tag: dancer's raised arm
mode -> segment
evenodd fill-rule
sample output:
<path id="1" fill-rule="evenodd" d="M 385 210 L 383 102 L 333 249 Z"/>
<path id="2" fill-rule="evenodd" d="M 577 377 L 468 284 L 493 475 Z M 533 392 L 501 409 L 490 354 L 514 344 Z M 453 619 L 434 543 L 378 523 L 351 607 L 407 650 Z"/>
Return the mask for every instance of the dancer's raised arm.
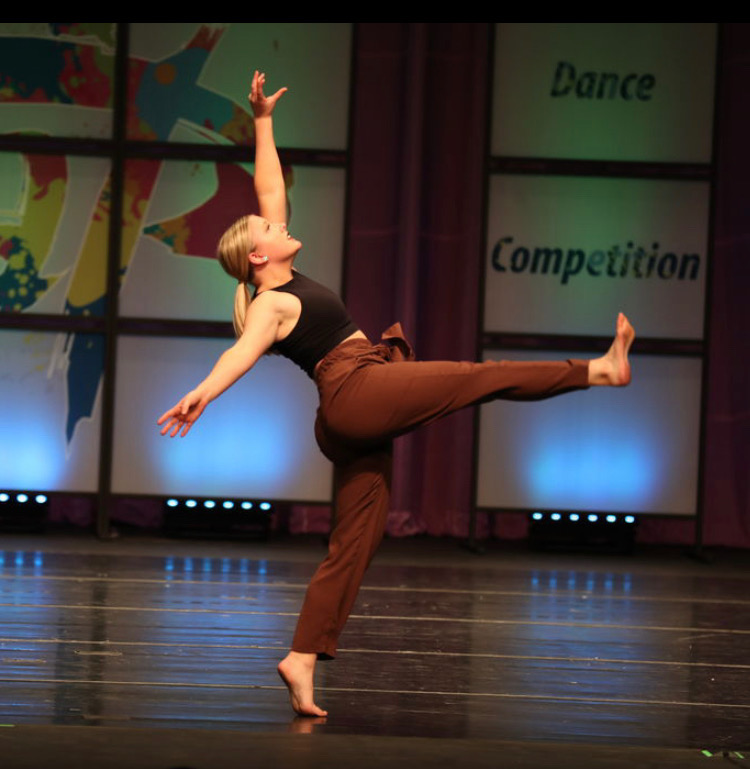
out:
<path id="1" fill-rule="evenodd" d="M 272 114 L 279 99 L 288 89 L 282 88 L 267 98 L 263 91 L 266 75 L 256 70 L 253 77 L 249 99 L 254 114 L 255 136 L 255 188 L 260 207 L 260 215 L 271 222 L 278 224 L 287 224 L 286 192 L 283 174 L 275 143 L 273 132 Z"/>

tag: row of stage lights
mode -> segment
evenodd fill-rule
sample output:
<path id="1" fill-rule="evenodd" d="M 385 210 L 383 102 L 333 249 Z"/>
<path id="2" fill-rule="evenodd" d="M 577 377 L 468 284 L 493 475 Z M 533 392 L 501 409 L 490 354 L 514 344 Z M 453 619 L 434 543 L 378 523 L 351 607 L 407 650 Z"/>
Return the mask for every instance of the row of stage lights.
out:
<path id="1" fill-rule="evenodd" d="M 529 542 L 534 547 L 544 549 L 567 550 L 573 551 L 582 549 L 592 552 L 612 552 L 627 553 L 632 552 L 635 542 L 637 518 L 632 514 L 597 513 L 591 512 L 572 512 L 568 513 L 536 511 L 530 514 Z"/>
<path id="2" fill-rule="evenodd" d="M 210 536 L 267 538 L 270 532 L 274 509 L 272 502 L 238 498 L 230 499 L 187 497 L 172 497 L 164 499 L 163 531 L 168 535 L 185 536 Z"/>
<path id="3" fill-rule="evenodd" d="M 532 521 L 564 521 L 586 523 L 599 523 L 604 522 L 613 524 L 616 523 L 623 523 L 631 525 L 636 524 L 636 518 L 632 515 L 599 514 L 593 513 L 584 514 L 574 513 L 560 514 L 562 513 L 551 513 L 535 512 L 531 514 Z"/>
<path id="4" fill-rule="evenodd" d="M 32 502 L 41 505 L 48 503 L 48 498 L 45 494 L 29 492 L 15 492 L 11 493 L 5 492 L 0 492 L 0 504 L 10 503 L 25 504 Z"/>
<path id="5" fill-rule="evenodd" d="M 209 510 L 215 509 L 229 511 L 250 511 L 256 509 L 265 512 L 272 512 L 272 503 L 265 501 L 260 502 L 247 500 L 226 500 L 184 498 L 186 499 L 168 498 L 165 503 L 168 508 L 173 509 L 185 508 L 191 510 L 196 510 L 202 508 Z"/>
<path id="6" fill-rule="evenodd" d="M 0 531 L 20 531 L 41 533 L 44 529 L 49 511 L 49 498 L 47 494 L 37 491 L 25 490 L 0 490 Z"/>

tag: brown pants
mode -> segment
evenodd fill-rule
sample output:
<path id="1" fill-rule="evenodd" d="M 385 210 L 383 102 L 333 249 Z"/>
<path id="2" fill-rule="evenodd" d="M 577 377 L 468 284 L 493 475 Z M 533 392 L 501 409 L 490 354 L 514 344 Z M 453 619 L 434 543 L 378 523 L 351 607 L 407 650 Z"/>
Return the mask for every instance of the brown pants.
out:
<path id="1" fill-rule="evenodd" d="M 365 572 L 384 533 L 388 510 L 393 438 L 464 407 L 496 399 L 538 400 L 588 386 L 588 361 L 527 362 L 415 362 L 406 342 L 396 335 L 396 344 L 376 344 L 360 339 L 342 343 L 324 358 L 314 375 L 321 399 L 314 431 L 321 450 L 335 464 L 335 524 L 330 538 L 328 555 L 312 578 L 302 607 L 292 645 L 294 652 L 316 653 L 321 660 L 335 657 L 338 639 L 354 603 Z"/>

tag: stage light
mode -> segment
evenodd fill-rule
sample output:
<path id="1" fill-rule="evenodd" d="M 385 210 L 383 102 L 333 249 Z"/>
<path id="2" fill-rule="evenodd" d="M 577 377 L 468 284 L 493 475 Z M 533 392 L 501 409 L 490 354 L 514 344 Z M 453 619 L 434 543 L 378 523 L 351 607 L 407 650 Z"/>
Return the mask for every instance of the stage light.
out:
<path id="1" fill-rule="evenodd" d="M 538 511 L 530 514 L 529 531 L 529 545 L 544 550 L 630 553 L 633 549 L 635 540 L 635 527 L 631 525 L 635 520 L 634 516 L 623 516 L 612 513 L 575 512 L 565 513 Z"/>
<path id="2" fill-rule="evenodd" d="M 49 499 L 46 493 L 28 490 L 24 491 L 0 492 L 0 502 L 2 506 L 0 510 L 0 531 L 16 531 L 39 532 L 44 530 L 49 509 Z"/>
<path id="3" fill-rule="evenodd" d="M 267 539 L 275 509 L 272 502 L 235 499 L 192 497 L 188 498 L 162 498 L 162 529 L 167 536 L 192 536 Z"/>

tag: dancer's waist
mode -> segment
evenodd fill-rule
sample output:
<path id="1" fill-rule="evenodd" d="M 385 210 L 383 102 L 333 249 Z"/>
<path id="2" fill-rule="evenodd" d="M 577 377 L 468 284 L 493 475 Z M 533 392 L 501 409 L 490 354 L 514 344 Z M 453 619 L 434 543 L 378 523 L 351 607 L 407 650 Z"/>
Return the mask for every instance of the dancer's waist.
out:
<path id="1" fill-rule="evenodd" d="M 369 363 L 381 363 L 411 360 L 415 358 L 412 347 L 405 337 L 400 323 L 395 323 L 383 332 L 379 343 L 374 344 L 363 336 L 350 337 L 339 344 L 332 350 L 316 365 L 313 378 L 320 388 L 323 379 L 335 364 L 347 361 L 355 365 L 361 365 Z"/>

